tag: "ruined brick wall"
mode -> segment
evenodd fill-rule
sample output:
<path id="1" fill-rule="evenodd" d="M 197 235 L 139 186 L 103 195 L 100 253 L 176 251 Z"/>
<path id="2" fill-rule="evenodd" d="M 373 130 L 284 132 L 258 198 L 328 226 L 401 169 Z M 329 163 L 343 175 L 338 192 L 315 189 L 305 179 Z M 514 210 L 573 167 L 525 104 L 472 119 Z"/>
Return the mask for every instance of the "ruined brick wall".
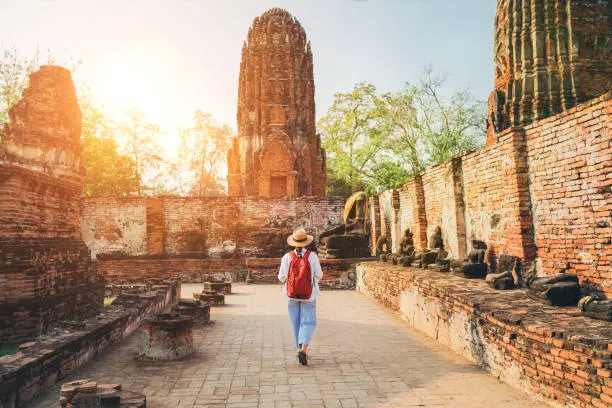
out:
<path id="1" fill-rule="evenodd" d="M 137 281 L 149 278 L 157 278 L 180 277 L 183 282 L 203 282 L 211 278 L 220 279 L 229 279 L 236 282 L 279 284 L 277 277 L 281 258 L 244 258 L 242 259 L 175 259 L 153 260 L 118 260 L 96 261 L 97 269 L 105 278 L 108 283 L 113 284 L 128 281 Z M 364 259 L 334 259 L 332 260 L 321 260 L 321 265 L 324 272 L 324 276 L 320 283 L 321 288 L 330 289 L 354 289 L 355 281 L 354 269 L 356 264 Z"/>
<path id="2" fill-rule="evenodd" d="M 82 239 L 79 226 L 81 209 L 80 200 L 83 193 L 83 182 L 80 155 L 81 114 L 70 72 L 58 66 L 44 66 L 31 75 L 28 87 L 24 90 L 22 98 L 9 112 L 10 122 L 4 126 L 0 143 L 0 344 L 23 341 L 41 335 L 53 321 L 86 316 L 96 312 L 102 305 L 103 285 L 89 262 L 89 251 Z"/>
<path id="3" fill-rule="evenodd" d="M 584 317 L 573 307 L 551 308 L 529 298 L 523 289 L 500 292 L 489 288 L 485 282 L 432 271 L 391 265 L 387 263 L 376 262 L 357 264 L 357 290 L 389 308 L 400 313 L 410 325 L 490 372 L 502 381 L 531 394 L 535 398 L 555 407 L 572 406 L 609 407 L 612 402 L 610 343 L 610 323 Z"/>
<path id="4" fill-rule="evenodd" d="M 463 156 L 462 167 L 464 192 L 466 233 L 468 244 L 474 239 L 484 241 L 488 244 L 487 262 L 495 269 L 497 260 L 501 254 L 515 255 L 523 260 L 523 270 L 528 270 L 536 255 L 532 237 L 533 233 L 530 210 L 530 201 L 526 160 L 527 156 L 524 133 L 519 130 L 510 130 L 503 133 L 496 144 L 482 150 Z"/>
<path id="5" fill-rule="evenodd" d="M 239 84 L 237 121 L 238 125 L 238 135 L 228 153 L 228 188 L 230 196 L 261 196 L 266 197 L 325 196 L 327 183 L 325 152 L 321 147 L 320 136 L 316 134 L 313 63 L 311 47 L 304 30 L 295 17 L 285 10 L 274 7 L 254 20 L 242 49 Z"/>
<path id="6" fill-rule="evenodd" d="M 583 285 L 608 296 L 612 295 L 611 239 L 612 233 L 612 192 L 610 188 L 612 177 L 612 123 L 612 93 L 601 97 L 524 128 L 512 128 L 500 133 L 496 143 L 481 150 L 453 158 L 438 166 L 426 169 L 421 175 L 423 195 L 418 194 L 418 178 L 409 181 L 400 191 L 400 230 L 412 225 L 416 243 L 424 241 L 424 236 L 418 237 L 417 231 L 426 229 L 429 237 L 437 225 L 441 227 L 445 246 L 455 258 L 463 258 L 472 239 L 484 240 L 489 247 L 487 257 L 493 271 L 500 254 L 516 255 L 522 259 L 522 272 L 525 276 L 533 265 L 539 274 L 556 274 L 569 263 L 570 272 L 578 274 Z M 392 191 L 377 194 L 380 201 L 379 214 L 370 215 L 381 220 L 381 230 L 388 230 Z"/>
<path id="7" fill-rule="evenodd" d="M 612 98 L 610 94 L 577 107 L 556 118 L 551 118 L 534 124 L 525 129 L 531 198 L 535 239 L 542 270 L 546 274 L 556 273 L 569 262 L 571 272 L 577 273 L 583 282 L 594 289 L 603 291 L 612 297 Z"/>
<path id="8" fill-rule="evenodd" d="M 158 197 L 156 202 L 155 211 L 158 216 L 154 222 L 149 214 L 151 198 L 85 198 L 82 223 L 83 235 L 89 248 L 97 254 L 122 253 L 127 256 L 164 253 L 175 255 L 217 257 L 232 257 L 236 258 L 278 256 L 286 249 L 286 238 L 297 226 L 303 226 L 312 234 L 316 236 L 330 226 L 340 224 L 345 202 L 345 197 L 304 197 L 289 199 L 234 197 L 202 197 L 194 198 Z M 154 252 L 147 252 L 152 238 L 162 242 L 154 248 Z"/>
<path id="9" fill-rule="evenodd" d="M 438 166 L 429 169 L 422 174 L 427 232 L 427 237 L 431 236 L 435 231 L 437 227 L 441 228 L 444 247 L 454 258 L 464 258 L 466 253 L 465 226 L 462 191 L 461 158 L 456 157 Z"/>
<path id="10" fill-rule="evenodd" d="M 84 199 L 81 227 L 83 239 L 93 254 L 106 253 L 121 253 L 129 255 L 144 255 L 148 254 L 147 243 L 147 200 L 139 197 L 99 197 Z"/>
<path id="11" fill-rule="evenodd" d="M 400 223 L 400 232 L 403 236 L 405 230 L 409 228 L 413 234 L 413 238 L 416 249 L 420 251 L 427 248 L 426 221 L 424 195 L 422 177 L 419 175 L 409 180 L 399 191 L 400 203 L 399 215 Z"/>
<path id="12" fill-rule="evenodd" d="M 146 277 L 139 281 L 144 285 L 141 291 L 123 288 L 122 292 L 128 295 L 126 303 L 121 304 L 121 297 L 113 304 L 105 309 L 103 314 L 89 319 L 71 323 L 78 327 L 63 327 L 61 334 L 20 345 L 20 350 L 14 354 L 0 357 L 0 402 L 2 407 L 32 407 L 35 399 L 54 386 L 56 381 L 71 375 L 79 368 L 104 352 L 109 345 L 116 344 L 127 337 L 139 327 L 143 318 L 150 314 L 168 312 L 171 306 L 177 302 L 180 297 L 180 281 L 175 279 L 162 282 L 146 283 Z M 149 290 L 153 284 L 155 289 Z"/>

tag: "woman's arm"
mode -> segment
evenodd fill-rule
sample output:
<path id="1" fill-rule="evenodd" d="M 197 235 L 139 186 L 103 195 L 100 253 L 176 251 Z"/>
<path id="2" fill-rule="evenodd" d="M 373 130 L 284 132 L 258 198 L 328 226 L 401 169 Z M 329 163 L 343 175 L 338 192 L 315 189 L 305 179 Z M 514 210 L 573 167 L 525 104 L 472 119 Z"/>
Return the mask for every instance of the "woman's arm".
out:
<path id="1" fill-rule="evenodd" d="M 290 256 L 289 254 L 285 254 L 282 258 L 278 276 L 279 281 L 283 283 L 287 280 L 287 277 L 289 268 L 290 260 L 289 261 Z"/>
<path id="2" fill-rule="evenodd" d="M 323 275 L 323 273 L 318 256 L 315 252 L 311 252 L 310 256 L 309 257 L 309 261 L 311 266 L 311 270 L 315 279 L 318 281 L 318 280 L 322 279 Z"/>

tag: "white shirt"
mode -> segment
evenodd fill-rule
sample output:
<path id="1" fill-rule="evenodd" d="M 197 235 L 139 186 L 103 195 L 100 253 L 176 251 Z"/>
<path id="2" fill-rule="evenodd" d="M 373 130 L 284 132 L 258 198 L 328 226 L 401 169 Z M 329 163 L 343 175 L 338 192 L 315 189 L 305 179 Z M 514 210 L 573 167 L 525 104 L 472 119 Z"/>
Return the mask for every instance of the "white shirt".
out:
<path id="1" fill-rule="evenodd" d="M 310 266 L 311 272 L 314 276 L 312 293 L 310 299 L 298 300 L 301 301 L 313 302 L 320 293 L 318 282 L 323 276 L 323 272 L 317 255 L 315 252 L 311 252 L 308 259 Z M 283 294 L 287 299 L 286 288 L 286 281 L 288 276 L 289 268 L 292 259 L 291 257 L 291 253 L 287 253 L 282 258 L 278 278 L 281 282 L 285 284 L 283 287 Z M 300 254 L 295 250 L 293 251 L 299 256 Z"/>

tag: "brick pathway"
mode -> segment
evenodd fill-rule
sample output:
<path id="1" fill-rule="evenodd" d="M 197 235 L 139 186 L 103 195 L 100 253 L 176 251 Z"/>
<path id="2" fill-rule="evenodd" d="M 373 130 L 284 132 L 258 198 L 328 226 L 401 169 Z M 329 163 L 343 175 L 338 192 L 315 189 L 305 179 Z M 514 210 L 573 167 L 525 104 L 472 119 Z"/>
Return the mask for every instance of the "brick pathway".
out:
<path id="1" fill-rule="evenodd" d="M 399 318 L 353 291 L 323 292 L 318 305 L 318 327 L 312 342 L 312 364 L 307 367 L 298 366 L 285 306 L 277 286 L 247 286 L 234 284 L 235 294 L 226 297 L 227 307 L 212 309 L 211 316 L 216 323 L 193 331 L 198 355 L 189 361 L 166 363 L 144 363 L 135 361 L 137 336 L 133 336 L 92 362 L 71 378 L 90 378 L 102 383 L 121 383 L 124 389 L 146 393 L 149 408 L 191 407 L 378 407 L 537 407 L 544 406 L 487 374 L 420 333 L 411 329 Z M 37 403 L 34 408 L 58 408 L 56 389 Z M 201 285 L 184 285 L 182 294 L 187 295 L 201 289 Z"/>

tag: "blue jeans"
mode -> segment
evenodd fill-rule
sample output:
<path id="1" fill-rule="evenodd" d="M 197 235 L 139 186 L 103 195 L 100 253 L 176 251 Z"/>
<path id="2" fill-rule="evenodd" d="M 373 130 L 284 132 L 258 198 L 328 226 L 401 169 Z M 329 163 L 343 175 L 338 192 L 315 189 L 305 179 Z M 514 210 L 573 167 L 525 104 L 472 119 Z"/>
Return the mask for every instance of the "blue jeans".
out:
<path id="1" fill-rule="evenodd" d="M 288 303 L 288 310 L 293 329 L 296 348 L 303 344 L 309 344 L 316 325 L 316 302 L 311 302 L 297 301 L 289 298 Z"/>

